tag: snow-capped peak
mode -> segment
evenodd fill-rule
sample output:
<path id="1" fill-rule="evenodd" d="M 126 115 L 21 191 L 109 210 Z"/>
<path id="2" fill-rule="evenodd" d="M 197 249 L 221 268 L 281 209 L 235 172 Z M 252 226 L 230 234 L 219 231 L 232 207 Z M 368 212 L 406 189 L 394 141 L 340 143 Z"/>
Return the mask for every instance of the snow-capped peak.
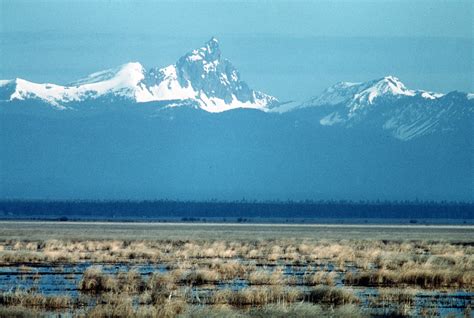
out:
<path id="1" fill-rule="evenodd" d="M 218 40 L 213 37 L 201 47 L 193 50 L 181 57 L 175 65 L 160 69 L 155 68 L 150 71 L 150 76 L 146 81 L 154 97 L 161 98 L 174 99 L 195 101 L 201 109 L 211 112 L 219 112 L 236 108 L 253 108 L 265 110 L 278 102 L 275 98 L 249 88 L 247 84 L 240 79 L 240 75 L 236 68 L 226 59 L 222 58 Z"/>
<path id="2" fill-rule="evenodd" d="M 218 40 L 213 36 L 209 41 L 205 43 L 203 47 L 194 50 L 188 53 L 185 56 L 181 57 L 190 61 L 203 61 L 212 62 L 220 59 L 221 53 Z"/>
<path id="3" fill-rule="evenodd" d="M 83 79 L 77 82 L 75 86 L 70 87 L 70 89 L 77 88 L 80 97 L 81 96 L 86 93 L 95 93 L 96 97 L 112 93 L 124 97 L 135 99 L 143 93 L 144 88 L 140 86 L 141 81 L 145 78 L 146 71 L 140 63 L 136 62 L 130 62 L 132 63 L 127 63 L 115 69 L 94 73 Z"/>
<path id="4" fill-rule="evenodd" d="M 339 82 L 323 91 L 322 94 L 307 101 L 302 103 L 300 107 L 317 106 L 344 104 L 354 109 L 371 105 L 375 103 L 380 98 L 394 98 L 419 96 L 425 99 L 436 99 L 445 95 L 422 90 L 413 90 L 406 87 L 404 83 L 394 76 L 386 76 L 372 81 L 355 83 L 349 82 Z"/>
<path id="5" fill-rule="evenodd" d="M 401 95 L 408 96 L 415 96 L 415 91 L 407 89 L 405 85 L 397 78 L 393 76 L 387 76 L 383 78 L 378 80 L 377 80 L 360 92 L 355 95 L 354 99 L 360 102 L 366 101 L 367 103 L 372 104 L 377 97 L 384 96 L 397 96 Z"/>
<path id="6" fill-rule="evenodd" d="M 144 75 L 146 71 L 142 65 L 138 62 L 130 62 L 113 69 L 110 69 L 93 73 L 84 78 L 70 84 L 70 86 L 77 86 L 81 85 L 107 81 L 117 79 L 123 82 L 128 82 L 134 85 L 143 79 Z"/>
<path id="7" fill-rule="evenodd" d="M 411 91 L 407 89 L 405 85 L 396 77 L 392 76 L 386 76 L 378 81 L 377 86 L 378 86 L 383 89 L 387 92 L 389 92 L 395 95 L 398 94 L 406 94 L 407 92 L 411 92 Z"/>

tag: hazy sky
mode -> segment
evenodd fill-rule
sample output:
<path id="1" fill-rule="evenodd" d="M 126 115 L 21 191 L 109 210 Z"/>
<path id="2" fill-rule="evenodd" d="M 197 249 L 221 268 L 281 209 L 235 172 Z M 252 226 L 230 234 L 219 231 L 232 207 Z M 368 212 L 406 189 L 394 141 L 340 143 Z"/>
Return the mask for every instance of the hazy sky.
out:
<path id="1" fill-rule="evenodd" d="M 112 67 L 131 61 L 139 61 L 147 67 L 171 65 L 184 53 L 200 45 L 214 35 L 220 39 L 223 55 L 234 63 L 250 86 L 272 94 L 282 99 L 302 99 L 317 94 L 326 87 L 338 81 L 364 81 L 390 74 L 397 76 L 409 87 L 445 92 L 454 89 L 474 91 L 473 64 L 473 19 L 474 1 L 203 1 L 42 1 L 0 0 L 0 78 L 23 77 L 34 81 L 66 83 L 95 71 Z"/>

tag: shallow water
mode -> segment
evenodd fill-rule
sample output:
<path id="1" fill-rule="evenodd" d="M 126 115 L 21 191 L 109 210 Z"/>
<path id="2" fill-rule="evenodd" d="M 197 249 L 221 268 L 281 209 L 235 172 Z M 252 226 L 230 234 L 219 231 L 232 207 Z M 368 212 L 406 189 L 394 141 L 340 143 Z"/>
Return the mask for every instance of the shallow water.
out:
<path id="1" fill-rule="evenodd" d="M 74 264 L 67 264 L 56 266 L 39 265 L 31 266 L 6 266 L 0 267 L 0 292 L 30 291 L 47 295 L 62 296 L 66 295 L 76 299 L 84 295 L 77 289 L 82 278 L 84 271 L 93 264 L 85 262 Z M 450 315 L 462 316 L 466 307 L 472 307 L 474 298 L 474 292 L 458 291 L 420 291 L 415 293 L 413 303 L 409 315 L 418 316 L 428 313 L 433 316 L 446 317 Z M 350 287 L 361 301 L 362 308 L 367 309 L 374 315 L 389 315 L 400 305 L 387 303 L 375 307 L 370 301 L 379 295 L 379 289 L 374 287 L 354 287 Z M 132 270 L 139 272 L 145 280 L 153 273 L 163 273 L 169 270 L 167 264 L 103 264 L 99 265 L 103 272 L 109 274 L 115 274 Z M 202 298 L 208 296 L 216 289 L 229 289 L 233 291 L 237 291 L 249 286 L 249 282 L 244 279 L 235 279 L 221 282 L 214 285 L 191 286 L 190 291 L 193 301 L 200 302 Z M 304 275 L 310 272 L 307 266 L 297 266 L 287 265 L 283 267 L 283 272 L 286 277 L 295 277 L 295 287 L 300 289 L 304 292 L 309 292 L 312 287 L 303 285 Z M 311 266 L 311 271 L 335 271 L 335 266 L 331 265 Z M 342 272 L 336 272 L 335 283 L 337 287 L 343 287 Z M 270 272 L 274 270 L 275 266 L 258 266 L 259 268 Z M 87 296 L 88 302 L 91 306 L 95 302 L 94 298 Z M 350 269 L 352 271 L 356 271 L 355 267 Z"/>

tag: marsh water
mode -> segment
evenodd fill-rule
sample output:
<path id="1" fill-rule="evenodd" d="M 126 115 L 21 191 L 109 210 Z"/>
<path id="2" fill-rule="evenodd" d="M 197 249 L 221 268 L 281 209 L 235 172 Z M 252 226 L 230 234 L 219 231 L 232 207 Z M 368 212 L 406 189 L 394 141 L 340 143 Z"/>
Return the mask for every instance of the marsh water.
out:
<path id="1" fill-rule="evenodd" d="M 86 262 L 82 262 L 75 264 L 63 264 L 51 266 L 42 264 L 23 264 L 18 266 L 12 265 L 0 267 L 0 292 L 12 292 L 21 291 L 38 293 L 49 296 L 68 296 L 73 299 L 84 298 L 88 299 L 87 303 L 92 305 L 96 303 L 96 296 L 81 293 L 79 285 L 85 271 L 92 266 L 100 268 L 103 273 L 113 275 L 134 271 L 139 273 L 145 282 L 153 273 L 167 273 L 170 268 L 169 264 L 162 264 L 148 263 L 131 265 L 126 263 L 106 264 L 101 264 Z M 411 312 L 414 317 L 427 312 L 440 317 L 465 316 L 466 308 L 471 308 L 474 301 L 474 293 L 466 290 L 432 291 L 434 290 L 418 290 L 413 296 L 413 308 Z M 312 288 L 303 283 L 303 276 L 309 273 L 320 271 L 335 272 L 335 286 L 344 288 L 343 273 L 337 271 L 336 266 L 326 264 L 319 266 L 307 266 L 283 265 L 284 278 L 293 278 L 293 284 L 303 292 L 307 292 Z M 378 296 L 380 289 L 376 287 L 366 287 L 348 286 L 360 300 L 362 308 L 373 316 L 384 315 L 391 312 L 393 304 L 383 303 L 374 307 L 372 300 Z M 228 289 L 237 291 L 250 286 L 249 282 L 244 279 L 235 279 L 228 281 L 224 281 L 211 285 L 205 285 L 189 286 L 192 297 L 196 302 L 212 292 L 221 289 Z M 270 272 L 274 270 L 275 266 L 256 264 L 259 269 Z M 348 266 L 349 271 L 358 271 L 355 267 Z"/>

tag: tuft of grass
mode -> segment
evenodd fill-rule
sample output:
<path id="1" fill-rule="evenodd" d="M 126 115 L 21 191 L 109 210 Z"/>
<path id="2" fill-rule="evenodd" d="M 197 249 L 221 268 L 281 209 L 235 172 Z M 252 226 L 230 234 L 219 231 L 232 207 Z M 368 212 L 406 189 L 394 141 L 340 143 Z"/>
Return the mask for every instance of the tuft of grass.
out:
<path id="1" fill-rule="evenodd" d="M 213 305 L 215 306 L 203 305 L 205 306 L 199 305 L 201 306 L 192 306 L 188 308 L 184 314 L 180 315 L 180 317 L 185 318 L 245 318 L 249 316 L 238 310 L 227 305 Z"/>
<path id="2" fill-rule="evenodd" d="M 66 296 L 47 296 L 40 294 L 33 294 L 22 292 L 9 292 L 5 293 L 0 293 L 0 305 L 5 306 L 35 307 L 45 309 L 52 309 L 52 310 L 68 308 L 72 305 L 72 301 L 70 297 Z"/>
<path id="3" fill-rule="evenodd" d="M 193 285 L 213 284 L 219 282 L 220 278 L 220 277 L 219 273 L 215 270 L 207 269 L 199 269 L 197 270 L 192 270 L 184 274 L 185 275 L 181 278 L 181 282 L 186 284 Z"/>
<path id="4" fill-rule="evenodd" d="M 221 304 L 223 302 L 237 306 L 246 306 L 250 305 L 255 306 L 260 306 L 272 303 L 292 303 L 303 299 L 302 294 L 297 288 L 284 288 L 280 286 L 273 286 L 271 287 L 248 287 L 236 292 L 228 293 L 221 292 L 216 296 L 215 301 L 219 300 Z"/>
<path id="5" fill-rule="evenodd" d="M 219 260 L 211 263 L 211 269 L 217 270 L 222 280 L 229 280 L 238 278 L 242 278 L 249 270 L 254 270 L 254 266 L 244 266 L 241 262 L 237 261 L 228 261 L 223 263 Z"/>
<path id="6" fill-rule="evenodd" d="M 143 281 L 140 273 L 134 270 L 127 272 L 122 272 L 117 275 L 118 284 L 114 287 L 120 291 L 131 293 L 139 293 L 144 291 L 146 286 L 145 282 Z"/>
<path id="7" fill-rule="evenodd" d="M 318 305 L 311 304 L 305 303 L 300 303 L 296 304 L 288 305 L 272 304 L 266 305 L 260 308 L 253 308 L 249 310 L 249 314 L 251 317 L 262 318 L 268 317 L 283 318 L 300 318 L 324 317 L 324 310 Z"/>
<path id="8" fill-rule="evenodd" d="M 337 273 L 335 272 L 318 271 L 318 272 L 304 276 L 304 283 L 307 285 L 321 285 L 321 284 L 330 286 L 334 286 Z"/>
<path id="9" fill-rule="evenodd" d="M 40 316 L 40 314 L 36 309 L 28 308 L 21 306 L 10 306 L 8 307 L 0 306 L 0 318 L 35 318 Z"/>
<path id="10" fill-rule="evenodd" d="M 307 300 L 312 303 L 333 305 L 336 306 L 348 304 L 354 304 L 359 303 L 359 299 L 351 292 L 347 290 L 342 288 L 332 287 L 321 285 L 312 289 L 307 296 Z"/>
<path id="11" fill-rule="evenodd" d="M 229 289 L 223 289 L 215 291 L 211 297 L 210 302 L 212 304 L 229 304 L 232 298 L 233 300 L 235 291 L 234 292 Z"/>
<path id="12" fill-rule="evenodd" d="M 363 316 L 359 308 L 354 305 L 345 305 L 330 309 L 324 308 L 318 305 L 307 303 L 297 303 L 288 305 L 276 304 L 272 304 L 266 305 L 260 308 L 253 308 L 249 310 L 249 316 L 259 318 L 271 317 L 280 318 L 303 318 L 326 317 L 335 317 L 358 318 Z"/>
<path id="13" fill-rule="evenodd" d="M 347 273 L 345 277 L 345 284 L 361 286 L 396 286 L 411 285 L 429 289 L 434 289 L 446 287 L 449 288 L 461 288 L 466 287 L 471 288 L 474 284 L 474 273 L 471 271 L 464 271 L 453 269 L 446 269 L 422 268 L 417 268 L 393 270 L 388 270 L 382 269 L 374 271 L 368 271 L 360 272 L 355 274 L 351 273 Z"/>
<path id="14" fill-rule="evenodd" d="M 97 305 L 92 308 L 86 313 L 86 317 L 93 318 L 102 318 L 117 317 L 117 318 L 124 317 L 122 318 L 129 317 L 136 317 L 135 313 L 131 304 L 125 303 L 119 305 L 105 304 L 101 304 Z"/>
<path id="15" fill-rule="evenodd" d="M 105 291 L 118 290 L 117 280 L 114 279 L 108 275 L 103 273 L 100 267 L 90 267 L 85 271 L 81 280 L 79 284 L 79 290 L 86 292 L 100 293 Z"/>
<path id="16" fill-rule="evenodd" d="M 378 296 L 383 302 L 390 303 L 404 304 L 405 305 L 413 306 L 415 303 L 416 290 L 408 289 L 402 289 L 394 288 L 396 289 L 390 288 L 392 289 L 380 289 Z"/>
<path id="17" fill-rule="evenodd" d="M 157 307 L 157 317 L 166 318 L 173 318 L 178 316 L 179 315 L 184 314 L 188 307 L 187 303 L 184 300 L 180 299 L 171 299 L 158 306 Z"/>
<path id="18" fill-rule="evenodd" d="M 282 284 L 284 280 L 283 275 L 283 273 L 281 269 L 275 269 L 275 270 L 271 272 L 263 270 L 259 270 L 250 272 L 247 277 L 247 281 L 252 285 L 278 285 Z"/>

